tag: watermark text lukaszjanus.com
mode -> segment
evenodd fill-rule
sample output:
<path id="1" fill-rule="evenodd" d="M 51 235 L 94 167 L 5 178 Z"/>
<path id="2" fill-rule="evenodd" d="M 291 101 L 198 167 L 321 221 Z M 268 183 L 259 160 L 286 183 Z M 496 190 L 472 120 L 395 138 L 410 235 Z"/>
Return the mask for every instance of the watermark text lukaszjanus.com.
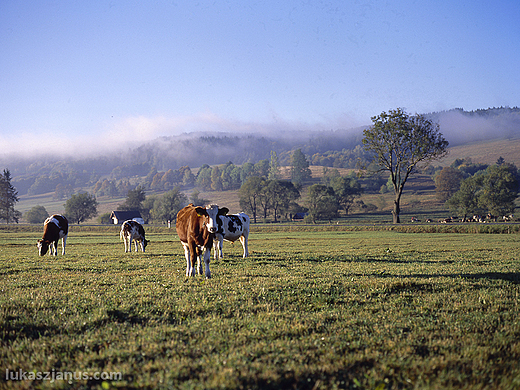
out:
<path id="1" fill-rule="evenodd" d="M 122 372 L 98 372 L 68 371 L 57 371 L 53 369 L 50 371 L 25 371 L 21 369 L 17 370 L 12 370 L 6 369 L 5 374 L 5 381 L 48 381 L 53 382 L 58 381 L 75 382 L 73 381 L 91 380 L 114 381 L 118 381 L 122 380 Z"/>

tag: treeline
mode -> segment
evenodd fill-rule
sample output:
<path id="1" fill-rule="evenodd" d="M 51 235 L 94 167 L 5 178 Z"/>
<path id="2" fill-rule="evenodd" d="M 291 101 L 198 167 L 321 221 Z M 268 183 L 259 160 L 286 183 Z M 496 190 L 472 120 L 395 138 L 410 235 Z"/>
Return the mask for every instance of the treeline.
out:
<path id="1" fill-rule="evenodd" d="M 99 181 L 109 180 L 102 191 L 113 194 L 119 181 L 129 182 L 136 186 L 136 177 L 146 177 L 145 185 L 151 186 L 153 176 L 159 172 L 167 172 L 168 179 L 162 180 L 163 189 L 171 188 L 176 185 L 186 185 L 186 178 L 169 178 L 176 171 L 185 166 L 193 167 L 220 166 L 230 161 L 247 171 L 250 164 L 255 165 L 264 160 L 269 160 L 272 150 L 277 153 L 280 165 L 285 166 L 289 165 L 294 150 L 300 149 L 308 159 L 311 165 L 352 169 L 365 166 L 370 158 L 361 145 L 362 133 L 363 128 L 344 130 L 324 131 L 288 136 L 289 135 L 272 136 L 216 134 L 185 134 L 178 136 L 164 137 L 151 141 L 131 150 L 115 151 L 108 155 L 96 156 L 88 158 L 58 158 L 50 156 L 22 159 L 22 158 L 0 161 L 0 165 L 9 168 L 13 177 L 13 182 L 20 195 L 35 195 L 52 192 L 56 192 L 58 197 L 67 197 L 71 192 L 81 188 L 94 186 Z M 502 134 L 498 128 L 512 128 L 511 133 L 517 134 L 520 121 L 520 108 L 499 107 L 482 110 L 468 111 L 458 109 L 426 114 L 436 121 L 450 114 L 457 113 L 469 118 L 492 119 L 497 128 L 495 133 Z M 224 188 L 234 188 L 243 183 L 248 173 L 239 180 L 235 172 L 230 180 L 224 177 L 222 184 Z M 452 136 L 461 132 L 448 126 L 444 131 L 452 132 Z"/>
<path id="2" fill-rule="evenodd" d="M 434 177 L 438 199 L 446 203 L 452 213 L 460 217 L 463 221 L 470 220 L 482 221 L 486 219 L 495 221 L 499 219 L 510 220 L 516 207 L 515 203 L 520 187 L 520 175 L 517 168 L 514 164 L 506 163 L 501 156 L 494 165 L 474 163 L 468 158 L 455 160 L 450 167 L 443 168 Z"/>

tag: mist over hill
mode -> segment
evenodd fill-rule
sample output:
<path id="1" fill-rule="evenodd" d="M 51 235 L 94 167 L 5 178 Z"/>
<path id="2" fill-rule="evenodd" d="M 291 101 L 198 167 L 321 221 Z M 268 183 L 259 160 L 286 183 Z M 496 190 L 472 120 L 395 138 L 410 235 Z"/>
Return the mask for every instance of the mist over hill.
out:
<path id="1" fill-rule="evenodd" d="M 271 151 L 276 151 L 280 165 L 288 165 L 293 151 L 299 148 L 307 156 L 347 153 L 355 149 L 359 157 L 363 130 L 366 126 L 357 128 L 322 131 L 276 131 L 240 134 L 231 132 L 193 132 L 176 136 L 160 137 L 133 148 L 122 148 L 89 157 L 62 157 L 50 154 L 32 157 L 12 156 L 8 157 L 0 156 L 0 169 L 8 168 L 11 172 L 14 184 L 22 195 L 40 177 L 51 178 L 55 177 L 57 182 L 66 178 L 77 186 L 87 185 L 91 182 L 105 176 L 109 177 L 116 172 L 121 176 L 145 175 L 153 168 L 159 171 L 178 168 L 185 166 L 196 168 L 206 164 L 212 165 L 230 162 L 239 165 L 248 162 L 255 163 L 261 160 L 270 158 Z M 520 108 L 503 107 L 472 111 L 460 109 L 424 114 L 440 125 L 440 131 L 449 142 L 451 147 L 484 140 L 520 138 Z M 315 160 L 325 162 L 325 158 Z"/>
<path id="2" fill-rule="evenodd" d="M 520 108 L 499 107 L 472 111 L 465 111 L 461 108 L 440 112 L 425 114 L 435 122 L 439 123 L 441 132 L 448 141 L 451 147 L 479 141 L 503 139 L 516 138 L 520 138 Z"/>

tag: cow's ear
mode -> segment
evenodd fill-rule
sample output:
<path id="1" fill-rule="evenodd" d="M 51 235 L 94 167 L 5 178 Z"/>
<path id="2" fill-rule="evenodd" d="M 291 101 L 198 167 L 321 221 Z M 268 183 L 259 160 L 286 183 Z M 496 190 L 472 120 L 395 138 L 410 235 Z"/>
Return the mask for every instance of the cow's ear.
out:
<path id="1" fill-rule="evenodd" d="M 201 207 L 196 207 L 195 210 L 198 216 L 207 216 L 207 212 L 205 208 Z"/>
<path id="2" fill-rule="evenodd" d="M 226 215 L 229 211 L 229 209 L 225 207 L 221 208 L 220 208 L 218 212 L 218 215 Z"/>

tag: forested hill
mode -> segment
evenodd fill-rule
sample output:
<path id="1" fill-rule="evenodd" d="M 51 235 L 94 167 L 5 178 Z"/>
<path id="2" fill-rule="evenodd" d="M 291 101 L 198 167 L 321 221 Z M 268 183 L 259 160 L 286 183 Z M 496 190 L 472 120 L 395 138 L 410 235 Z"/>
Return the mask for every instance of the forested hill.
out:
<path id="1" fill-rule="evenodd" d="M 291 156 L 294 150 L 301 149 L 313 165 L 320 165 L 349 168 L 353 168 L 366 157 L 361 146 L 363 131 L 368 126 L 352 129 L 341 129 L 311 132 L 273 134 L 193 133 L 155 139 L 131 150 L 114 150 L 111 154 L 94 156 L 87 158 L 59 158 L 52 155 L 35 158 L 3 158 L 0 154 L 0 169 L 10 169 L 13 178 L 13 182 L 20 194 L 25 194 L 37 180 L 46 181 L 51 188 L 54 183 L 69 183 L 74 188 L 90 185 L 101 177 L 118 178 L 147 175 L 152 169 L 160 171 L 188 166 L 194 168 L 207 164 L 212 165 L 230 162 L 239 165 L 248 162 L 254 163 L 270 158 L 271 151 L 276 151 L 280 165 L 289 165 Z M 457 109 L 425 114 L 440 125 L 440 130 L 452 146 L 490 139 L 520 138 L 520 108 L 503 107 L 472 111 Z"/>

